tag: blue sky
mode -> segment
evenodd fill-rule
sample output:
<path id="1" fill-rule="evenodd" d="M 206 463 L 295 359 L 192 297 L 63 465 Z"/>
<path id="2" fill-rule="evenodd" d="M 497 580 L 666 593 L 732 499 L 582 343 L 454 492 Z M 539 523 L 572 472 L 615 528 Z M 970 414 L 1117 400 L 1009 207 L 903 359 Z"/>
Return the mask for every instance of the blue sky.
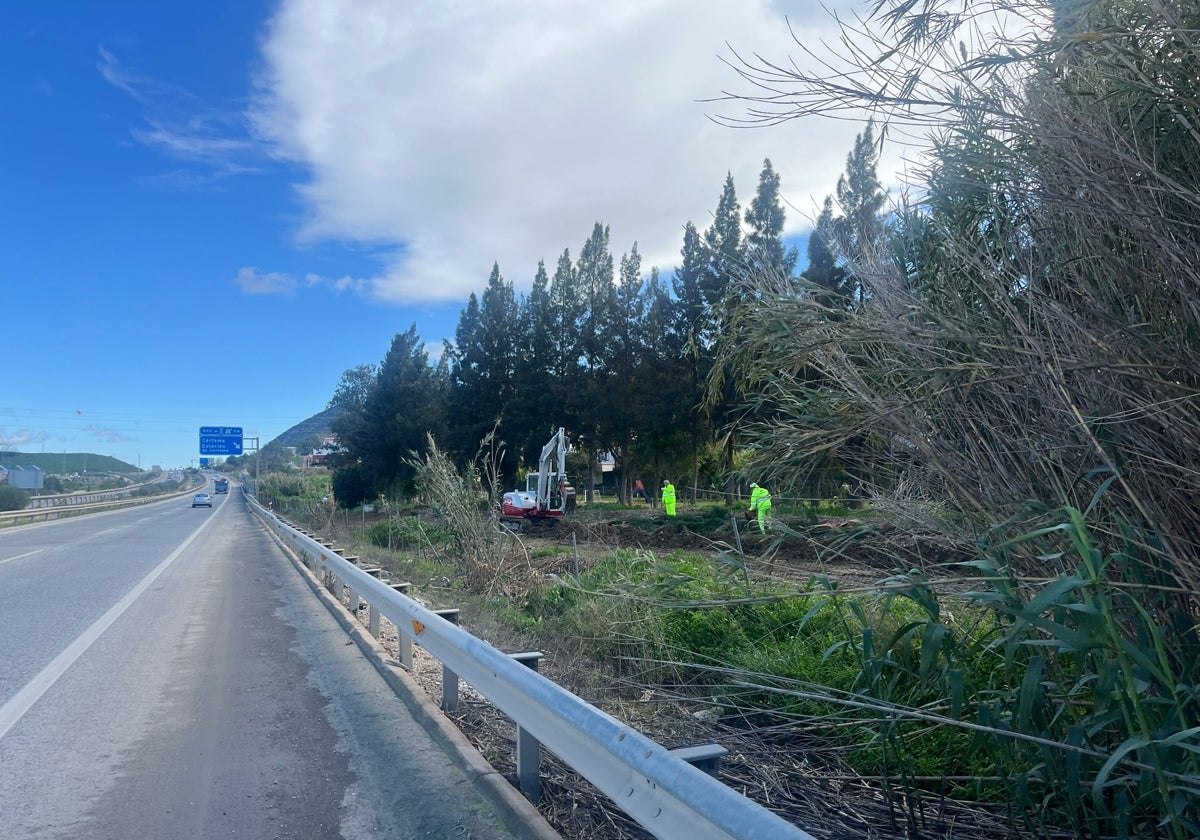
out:
<path id="1" fill-rule="evenodd" d="M 565 247 L 575 255 L 597 219 L 609 225 L 617 257 L 637 241 L 646 265 L 672 271 L 687 220 L 705 228 L 726 172 L 733 173 L 743 204 L 751 197 L 765 156 L 781 174 L 793 235 L 807 227 L 816 202 L 832 190 L 858 126 L 843 122 L 792 123 L 765 131 L 723 128 L 708 117 L 737 109 L 699 101 L 737 86 L 727 44 L 784 58 L 798 52 L 786 29 L 827 38 L 830 23 L 805 2 L 640 1 L 539 4 L 487 0 L 456 6 L 435 2 L 388 3 L 377 0 L 206 1 L 8 2 L 0 13 L 0 156 L 0 305 L 5 371 L 0 387 L 0 447 L 36 452 L 92 451 L 142 465 L 185 466 L 197 460 L 200 425 L 238 425 L 264 442 L 325 407 L 344 369 L 383 358 L 393 335 L 414 324 L 432 348 L 451 336 L 467 296 L 484 285 L 494 261 L 519 291 L 527 288 L 540 258 L 551 265 Z"/>

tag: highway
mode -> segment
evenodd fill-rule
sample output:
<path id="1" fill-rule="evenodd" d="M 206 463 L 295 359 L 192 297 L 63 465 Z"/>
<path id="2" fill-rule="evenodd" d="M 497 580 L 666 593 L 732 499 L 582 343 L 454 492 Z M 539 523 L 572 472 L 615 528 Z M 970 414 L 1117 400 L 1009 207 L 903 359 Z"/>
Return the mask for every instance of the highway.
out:
<path id="1" fill-rule="evenodd" d="M 490 804 L 408 713 L 309 589 L 236 493 L 214 496 L 214 508 L 190 508 L 190 496 L 131 509 L 0 530 L 0 835 L 8 840 L 230 838 L 512 838 Z"/>

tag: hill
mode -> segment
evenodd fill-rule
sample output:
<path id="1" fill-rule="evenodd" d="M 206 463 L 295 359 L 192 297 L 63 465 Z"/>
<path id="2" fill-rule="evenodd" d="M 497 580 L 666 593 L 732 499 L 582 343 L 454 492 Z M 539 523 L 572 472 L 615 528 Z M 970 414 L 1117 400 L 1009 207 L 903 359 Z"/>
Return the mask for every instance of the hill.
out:
<path id="1" fill-rule="evenodd" d="M 112 457 L 91 453 L 26 453 L 5 451 L 0 453 L 0 465 L 38 466 L 45 470 L 47 474 L 61 475 L 87 472 L 94 473 L 136 473 L 141 471 L 138 467 Z"/>
<path id="2" fill-rule="evenodd" d="M 267 446 L 276 446 L 297 447 L 315 438 L 321 439 L 331 434 L 333 421 L 342 413 L 341 407 L 332 407 L 294 425 L 273 439 Z"/>

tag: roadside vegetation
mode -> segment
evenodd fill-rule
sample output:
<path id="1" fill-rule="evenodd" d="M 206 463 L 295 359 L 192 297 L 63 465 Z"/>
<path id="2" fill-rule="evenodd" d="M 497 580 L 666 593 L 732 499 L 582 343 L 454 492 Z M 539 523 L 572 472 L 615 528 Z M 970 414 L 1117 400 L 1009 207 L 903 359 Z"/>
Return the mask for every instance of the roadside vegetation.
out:
<path id="1" fill-rule="evenodd" d="M 28 505 L 30 497 L 27 491 L 20 488 L 9 485 L 0 485 L 0 511 L 14 511 L 23 509 Z"/>
<path id="2" fill-rule="evenodd" d="M 983 4 L 884 0 L 866 12 L 824 74 L 804 75 L 784 59 L 731 57 L 746 91 L 724 99 L 738 125 L 772 126 L 803 118 L 870 114 L 810 238 L 804 271 L 782 244 L 778 176 L 766 162 L 754 200 L 743 210 L 728 178 L 708 229 L 686 225 L 680 267 L 669 280 L 642 271 L 635 246 L 616 262 L 599 223 L 574 260 L 568 251 L 519 299 L 494 266 L 485 291 L 465 306 L 455 346 L 433 367 L 414 329 L 398 335 L 382 364 L 348 370 L 333 401 L 344 408 L 333 486 L 339 504 L 392 504 L 385 525 L 362 523 L 362 538 L 485 600 L 516 629 L 546 640 L 565 640 L 630 691 L 676 699 L 714 723 L 751 732 L 793 761 L 778 778 L 866 785 L 883 797 L 895 836 L 951 836 L 964 808 L 983 814 L 970 836 L 1200 837 L 1200 349 L 1200 15 L 1185 3 L 1126 2 Z M 532 469 L 544 438 L 562 424 L 577 450 L 572 470 L 598 534 L 629 514 L 634 477 L 654 489 L 665 476 L 680 486 L 680 517 L 628 516 L 627 544 L 584 559 L 498 527 L 494 495 Z M 909 192 L 889 197 L 874 172 L 881 144 L 898 132 L 929 139 Z M 733 530 L 749 480 L 768 485 L 780 500 L 771 534 Z M 598 496 L 603 454 L 613 455 L 613 502 Z M 990 14 L 1003 13 L 1009 35 L 992 34 Z M 419 500 L 419 517 L 393 513 Z"/>

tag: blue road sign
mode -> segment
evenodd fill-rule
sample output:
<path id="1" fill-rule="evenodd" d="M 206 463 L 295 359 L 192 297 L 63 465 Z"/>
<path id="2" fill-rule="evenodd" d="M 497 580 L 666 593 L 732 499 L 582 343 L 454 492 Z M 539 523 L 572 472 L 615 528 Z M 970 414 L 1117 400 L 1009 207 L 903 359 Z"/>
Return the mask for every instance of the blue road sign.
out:
<path id="1" fill-rule="evenodd" d="M 200 430 L 200 455 L 243 455 L 243 427 L 203 426 Z"/>

